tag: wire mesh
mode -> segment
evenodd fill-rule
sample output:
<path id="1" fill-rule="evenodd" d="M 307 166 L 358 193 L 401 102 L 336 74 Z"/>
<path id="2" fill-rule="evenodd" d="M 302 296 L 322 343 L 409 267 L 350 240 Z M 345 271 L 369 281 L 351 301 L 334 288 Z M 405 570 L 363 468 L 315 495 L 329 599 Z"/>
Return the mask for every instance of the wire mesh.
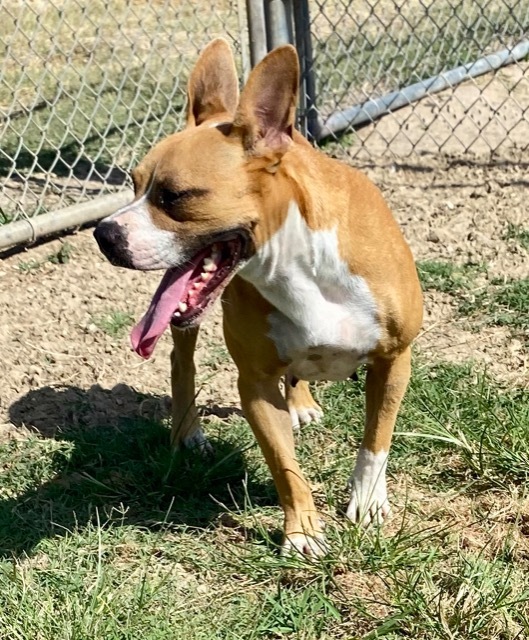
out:
<path id="1" fill-rule="evenodd" d="M 237 58 L 241 61 L 241 42 L 245 53 L 246 22 L 244 3 L 222 0 L 209 7 L 198 3 L 158 0 L 0 0 L 0 224 L 56 209 L 121 188 L 127 180 L 127 173 L 154 141 L 182 126 L 186 79 L 199 51 L 215 36 L 223 35 L 233 43 Z"/>
<path id="2" fill-rule="evenodd" d="M 211 5 L 169 0 L 0 0 L 0 224 L 37 215 L 123 188 L 129 170 L 155 141 L 182 126 L 186 79 L 200 49 L 215 36 L 222 35 L 232 42 L 239 65 L 247 69 L 248 49 L 245 4 L 244 0 L 221 0 Z M 529 38 L 529 0 L 312 0 L 309 4 L 318 115 L 324 125 L 332 114 L 444 72 Z M 487 153 L 529 148 L 529 63 L 527 58 L 420 100 L 356 131 L 350 126 L 339 136 L 334 136 L 332 144 L 353 157 L 404 156 L 415 153 Z"/>
<path id="3" fill-rule="evenodd" d="M 529 0 L 317 0 L 311 3 L 311 26 L 318 112 L 324 125 L 333 113 L 384 95 L 475 61 L 485 55 L 529 41 Z M 480 154 L 515 148 L 527 150 L 529 144 L 529 62 L 524 59 L 436 94 L 432 93 L 421 100 L 388 115 L 376 123 L 337 141 L 353 156 L 370 156 L 389 153 L 400 157 L 415 153 Z M 344 133 L 354 133 L 353 127 L 348 127 Z"/>

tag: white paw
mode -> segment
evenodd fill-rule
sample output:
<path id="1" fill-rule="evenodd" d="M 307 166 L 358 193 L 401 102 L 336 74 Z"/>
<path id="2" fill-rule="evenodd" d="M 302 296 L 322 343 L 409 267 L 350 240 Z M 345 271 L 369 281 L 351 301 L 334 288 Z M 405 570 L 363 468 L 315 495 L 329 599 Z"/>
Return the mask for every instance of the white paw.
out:
<path id="1" fill-rule="evenodd" d="M 304 425 L 313 422 L 318 423 L 323 416 L 323 410 L 318 406 L 304 408 L 304 407 L 289 408 L 293 429 L 299 429 L 300 425 Z"/>
<path id="2" fill-rule="evenodd" d="M 349 482 L 351 489 L 351 498 L 347 510 L 347 516 L 352 522 L 367 526 L 371 524 L 380 525 L 390 512 L 390 506 L 387 495 L 385 472 L 387 463 L 388 453 L 384 451 L 375 454 L 369 450 L 361 448 L 359 451 L 355 468 Z"/>
<path id="3" fill-rule="evenodd" d="M 198 428 L 193 434 L 183 439 L 182 443 L 185 448 L 194 450 L 198 451 L 201 455 L 208 456 L 212 455 L 214 451 L 212 446 L 207 439 L 202 429 Z"/>
<path id="4" fill-rule="evenodd" d="M 291 534 L 287 536 L 282 546 L 281 555 L 284 556 L 294 556 L 298 554 L 314 558 L 321 557 L 327 554 L 329 550 L 324 534 L 318 534 L 315 536 L 309 536 L 301 533 L 299 534 Z"/>

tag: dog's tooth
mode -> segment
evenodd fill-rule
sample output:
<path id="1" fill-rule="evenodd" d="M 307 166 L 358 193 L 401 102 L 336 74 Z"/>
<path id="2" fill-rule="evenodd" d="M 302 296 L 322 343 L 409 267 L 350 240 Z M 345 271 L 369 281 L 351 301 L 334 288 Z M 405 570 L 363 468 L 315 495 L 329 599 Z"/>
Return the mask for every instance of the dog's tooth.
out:
<path id="1" fill-rule="evenodd" d="M 200 282 L 196 282 L 193 284 L 193 288 L 197 290 L 199 290 L 203 288 L 204 284 Z"/>
<path id="2" fill-rule="evenodd" d="M 201 274 L 201 278 L 203 281 L 207 281 L 208 280 L 211 278 L 211 274 L 210 273 L 202 272 Z"/>
<path id="3" fill-rule="evenodd" d="M 208 257 L 204 259 L 203 267 L 204 271 L 208 272 L 212 272 L 216 270 L 217 268 L 212 258 Z"/>
<path id="4" fill-rule="evenodd" d="M 179 311 L 183 313 L 187 310 L 188 306 L 185 302 L 180 302 L 178 307 Z"/>
<path id="5" fill-rule="evenodd" d="M 180 317 L 181 316 L 180 312 L 175 312 L 174 316 L 176 317 Z"/>

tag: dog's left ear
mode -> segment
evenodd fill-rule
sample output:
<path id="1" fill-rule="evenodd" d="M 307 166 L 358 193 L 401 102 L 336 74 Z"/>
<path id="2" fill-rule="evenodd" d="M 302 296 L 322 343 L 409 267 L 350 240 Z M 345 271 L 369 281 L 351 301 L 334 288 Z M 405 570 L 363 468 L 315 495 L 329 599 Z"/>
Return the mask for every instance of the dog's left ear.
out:
<path id="1" fill-rule="evenodd" d="M 219 38 L 212 41 L 202 52 L 190 76 L 188 83 L 187 126 L 198 126 L 207 119 L 226 113 L 233 116 L 237 106 L 239 94 L 237 73 L 231 49 L 226 40 Z"/>
<path id="2" fill-rule="evenodd" d="M 256 152 L 269 150 L 282 155 L 290 145 L 294 127 L 300 74 L 297 54 L 294 46 L 286 45 L 275 49 L 270 53 L 253 69 L 243 90 L 234 121 L 234 127 L 242 131 L 244 145 L 247 150 Z"/>

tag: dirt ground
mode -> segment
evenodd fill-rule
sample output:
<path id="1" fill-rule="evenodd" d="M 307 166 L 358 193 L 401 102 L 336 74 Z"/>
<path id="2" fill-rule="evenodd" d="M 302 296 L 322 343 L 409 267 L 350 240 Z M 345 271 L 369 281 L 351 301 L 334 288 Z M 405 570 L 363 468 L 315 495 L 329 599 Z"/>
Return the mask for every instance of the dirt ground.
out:
<path id="1" fill-rule="evenodd" d="M 13 255 L 0 262 L 0 377 L 1 381 L 0 414 L 3 438 L 24 432 L 22 425 L 52 434 L 57 425 L 70 415 L 72 403 L 87 405 L 86 416 L 96 425 L 129 415 L 162 416 L 168 412 L 170 334 L 164 335 L 150 361 L 142 361 L 130 350 L 127 330 L 117 338 L 101 327 L 100 319 L 114 312 L 129 312 L 137 320 L 147 307 L 161 274 L 133 272 L 113 267 L 100 255 L 89 228 L 59 240 L 55 240 Z M 405 162 L 372 164 L 363 168 L 383 190 L 418 260 L 444 260 L 460 263 L 487 264 L 482 280 L 495 276 L 520 278 L 529 276 L 529 255 L 517 242 L 503 240 L 508 223 L 527 225 L 528 162 L 507 157 L 493 162 L 482 158 L 463 162 L 446 157 L 426 157 Z M 425 299 L 426 309 L 423 331 L 415 346 L 426 359 L 461 361 L 471 359 L 486 365 L 490 373 L 510 383 L 529 385 L 529 356 L 522 344 L 501 327 L 472 332 L 467 320 L 458 318 L 448 294 L 428 292 Z M 198 351 L 200 395 L 198 401 L 200 405 L 225 407 L 238 406 L 234 370 L 222 342 L 218 309 L 202 327 Z M 68 263 L 57 264 L 49 260 L 67 241 L 73 249 Z M 57 406 L 65 414 L 58 417 Z"/>

